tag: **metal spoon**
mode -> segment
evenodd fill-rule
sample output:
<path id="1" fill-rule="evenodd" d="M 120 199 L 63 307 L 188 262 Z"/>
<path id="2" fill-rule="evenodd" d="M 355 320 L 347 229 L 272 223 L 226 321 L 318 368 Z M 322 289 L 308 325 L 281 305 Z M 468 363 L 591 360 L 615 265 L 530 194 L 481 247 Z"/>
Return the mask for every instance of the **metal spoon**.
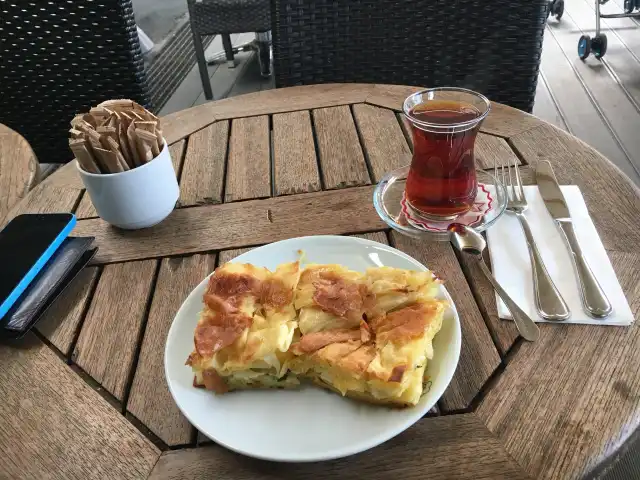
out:
<path id="1" fill-rule="evenodd" d="M 463 253 L 471 254 L 475 256 L 482 271 L 494 288 L 509 310 L 519 332 L 525 340 L 534 341 L 539 338 L 539 328 L 531 318 L 515 303 L 501 286 L 497 282 L 488 268 L 483 259 L 482 254 L 486 247 L 486 241 L 479 233 L 470 228 L 460 224 L 452 224 L 449 228 L 452 243 L 456 249 Z"/>

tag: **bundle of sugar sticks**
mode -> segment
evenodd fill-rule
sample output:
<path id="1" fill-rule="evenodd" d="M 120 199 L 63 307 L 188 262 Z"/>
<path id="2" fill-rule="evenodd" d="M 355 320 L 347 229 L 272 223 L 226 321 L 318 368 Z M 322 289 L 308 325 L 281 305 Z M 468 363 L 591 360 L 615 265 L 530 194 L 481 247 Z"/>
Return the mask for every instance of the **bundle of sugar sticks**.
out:
<path id="1" fill-rule="evenodd" d="M 71 123 L 69 146 L 83 170 L 92 173 L 116 173 L 126 171 L 143 165 L 159 155 L 164 142 L 159 119 L 134 101 L 122 99 L 104 101 L 87 113 L 76 115 Z"/>

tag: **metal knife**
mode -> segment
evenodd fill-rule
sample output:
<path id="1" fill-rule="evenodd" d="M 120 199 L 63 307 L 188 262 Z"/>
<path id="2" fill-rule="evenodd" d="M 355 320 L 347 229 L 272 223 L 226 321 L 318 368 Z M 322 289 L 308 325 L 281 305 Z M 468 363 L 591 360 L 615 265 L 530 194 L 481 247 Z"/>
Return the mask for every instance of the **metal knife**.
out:
<path id="1" fill-rule="evenodd" d="M 579 285 L 582 304 L 586 313 L 595 318 L 604 318 L 610 315 L 612 311 L 612 306 L 590 267 L 584 255 L 576 237 L 570 213 L 550 163 L 546 161 L 539 161 L 536 170 L 536 180 L 541 195 L 549 212 L 562 232 L 573 262 Z"/>

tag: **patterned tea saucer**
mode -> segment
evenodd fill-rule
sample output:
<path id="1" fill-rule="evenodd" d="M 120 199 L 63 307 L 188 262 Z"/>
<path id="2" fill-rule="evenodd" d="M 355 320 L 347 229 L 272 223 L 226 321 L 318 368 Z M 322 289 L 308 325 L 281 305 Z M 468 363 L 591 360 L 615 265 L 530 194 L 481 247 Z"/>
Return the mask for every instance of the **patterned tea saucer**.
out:
<path id="1" fill-rule="evenodd" d="M 489 173 L 482 170 L 476 170 L 479 187 L 474 205 L 471 210 L 451 220 L 439 222 L 435 221 L 426 221 L 413 215 L 407 205 L 404 189 L 409 167 L 405 166 L 390 172 L 380 181 L 374 192 L 374 205 L 378 214 L 390 227 L 403 234 L 414 237 L 445 241 L 449 240 L 448 226 L 454 223 L 460 223 L 472 227 L 478 231 L 484 231 L 496 221 L 505 211 L 507 199 L 504 185 Z"/>

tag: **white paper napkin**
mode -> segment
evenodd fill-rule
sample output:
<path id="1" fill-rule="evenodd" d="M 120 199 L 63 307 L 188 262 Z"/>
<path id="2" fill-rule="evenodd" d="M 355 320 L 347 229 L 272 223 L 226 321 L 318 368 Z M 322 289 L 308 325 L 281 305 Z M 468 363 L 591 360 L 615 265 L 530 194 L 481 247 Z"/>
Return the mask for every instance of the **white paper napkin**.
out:
<path id="1" fill-rule="evenodd" d="M 613 307 L 613 313 L 604 320 L 593 319 L 584 312 L 580 298 L 579 288 L 570 255 L 562 235 L 548 211 L 536 186 L 524 186 L 525 194 L 529 206 L 525 214 L 529 222 L 535 240 L 548 272 L 571 310 L 571 318 L 561 323 L 579 323 L 599 325 L 630 325 L 633 321 L 633 315 L 619 283 L 604 247 L 590 216 L 578 186 L 560 186 L 571 214 L 577 237 L 587 260 Z M 487 232 L 489 252 L 491 256 L 493 272 L 497 280 L 514 300 L 534 321 L 545 322 L 537 313 L 535 307 L 531 264 L 524 234 L 517 218 L 510 212 L 506 212 Z M 498 297 L 498 313 L 501 318 L 512 319 L 511 315 L 502 301 Z"/>

